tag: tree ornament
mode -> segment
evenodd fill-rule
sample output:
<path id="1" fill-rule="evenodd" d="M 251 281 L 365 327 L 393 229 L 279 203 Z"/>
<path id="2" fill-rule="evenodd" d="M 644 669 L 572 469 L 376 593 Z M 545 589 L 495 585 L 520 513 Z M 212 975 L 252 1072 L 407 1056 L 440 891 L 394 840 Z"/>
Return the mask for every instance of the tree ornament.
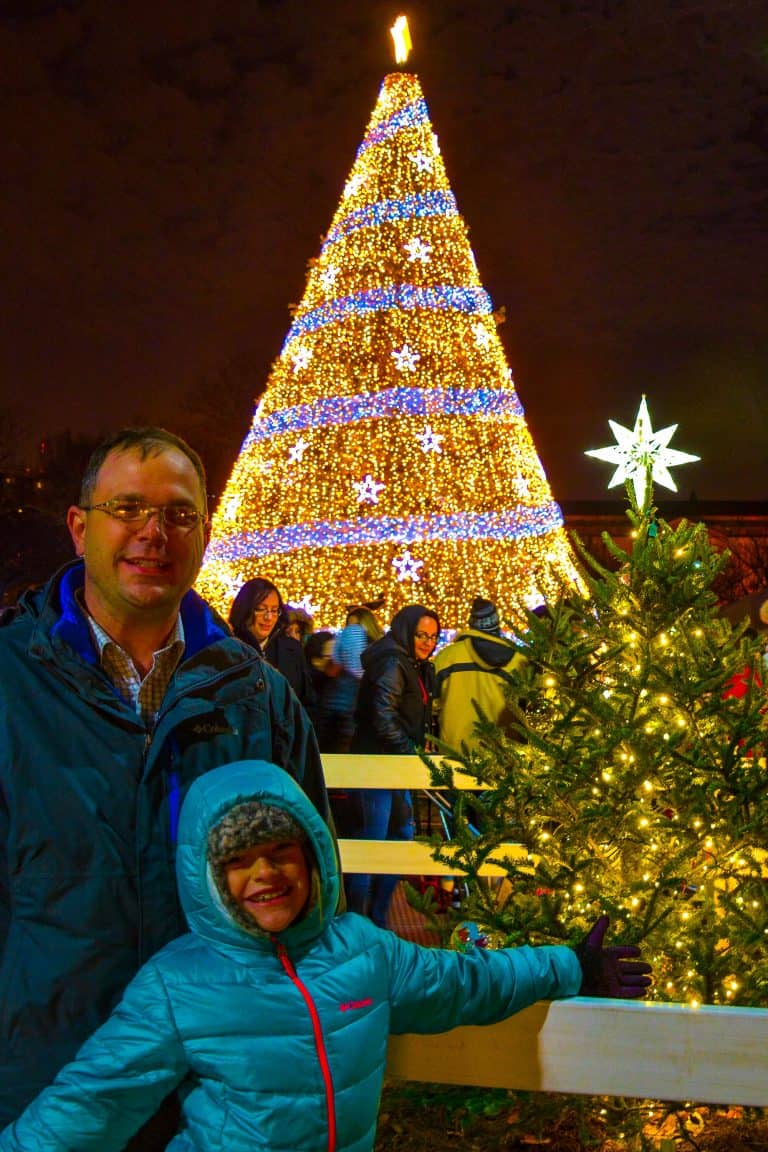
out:
<path id="1" fill-rule="evenodd" d="M 633 430 L 629 429 L 609 419 L 609 424 L 617 440 L 616 446 L 586 451 L 586 455 L 618 465 L 608 484 L 610 488 L 629 481 L 633 486 L 637 505 L 641 510 L 651 502 L 651 480 L 676 492 L 677 487 L 669 471 L 670 467 L 699 460 L 698 456 L 668 448 L 668 444 L 677 428 L 677 423 L 653 433 L 645 396 L 643 395 Z"/>

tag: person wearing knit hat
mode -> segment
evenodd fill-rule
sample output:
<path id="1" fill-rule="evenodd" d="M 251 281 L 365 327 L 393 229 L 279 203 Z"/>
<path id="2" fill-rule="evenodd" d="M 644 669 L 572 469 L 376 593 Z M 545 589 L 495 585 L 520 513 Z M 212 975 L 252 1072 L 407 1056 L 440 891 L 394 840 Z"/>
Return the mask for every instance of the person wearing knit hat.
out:
<path id="1" fill-rule="evenodd" d="M 472 629 L 500 636 L 500 623 L 496 606 L 489 600 L 478 597 L 473 600 L 468 626 Z"/>
<path id="2" fill-rule="evenodd" d="M 295 921 L 304 911 L 310 895 L 310 872 L 306 832 L 286 810 L 257 800 L 251 800 L 235 806 L 212 828 L 208 836 L 207 853 L 212 873 L 223 902 L 236 921 L 247 930 L 278 931 Z"/>
<path id="3" fill-rule="evenodd" d="M 451 749 L 476 749 L 481 741 L 477 728 L 479 717 L 478 710 L 493 723 L 503 726 L 507 719 L 506 688 L 511 682 L 511 671 L 524 663 L 524 658 L 514 643 L 501 635 L 499 616 L 495 605 L 489 600 L 477 596 L 472 604 L 468 629 L 461 630 L 435 657 L 439 736 Z"/>
<path id="4" fill-rule="evenodd" d="M 498 1021 L 540 1000 L 581 995 L 642 997 L 651 980 L 636 946 L 603 946 L 609 917 L 602 915 L 580 944 L 459 951 L 418 946 L 356 914 L 337 912 L 340 878 L 333 834 L 299 785 L 283 770 L 263 761 L 240 761 L 207 772 L 190 787 L 181 809 L 176 860 L 179 897 L 191 931 L 155 954 L 130 983 L 120 1004 L 61 1074 L 0 1137 L 0 1152 L 35 1152 L 55 1146 L 61 1152 L 119 1152 L 167 1093 L 182 1083 L 180 1126 L 167 1152 L 218 1152 L 222 1149 L 372 1152 L 389 1033 L 433 1033 Z M 254 884 L 250 894 L 231 880 L 237 870 Z"/>

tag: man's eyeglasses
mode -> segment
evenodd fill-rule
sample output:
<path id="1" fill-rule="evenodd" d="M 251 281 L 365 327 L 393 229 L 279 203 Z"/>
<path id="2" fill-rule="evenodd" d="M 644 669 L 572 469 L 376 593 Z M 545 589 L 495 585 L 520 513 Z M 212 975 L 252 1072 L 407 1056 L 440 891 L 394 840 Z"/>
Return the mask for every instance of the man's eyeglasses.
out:
<path id="1" fill-rule="evenodd" d="M 115 498 L 93 505 L 81 505 L 83 511 L 101 511 L 124 524 L 133 531 L 144 527 L 152 516 L 157 514 L 160 525 L 170 529 L 189 531 L 205 520 L 205 514 L 188 505 L 173 505 L 155 506 L 149 505 L 140 500 L 132 500 Z"/>
<path id="2" fill-rule="evenodd" d="M 438 638 L 437 634 L 431 634 L 421 631 L 414 632 L 414 638 L 420 642 L 427 643 L 436 644 Z"/>

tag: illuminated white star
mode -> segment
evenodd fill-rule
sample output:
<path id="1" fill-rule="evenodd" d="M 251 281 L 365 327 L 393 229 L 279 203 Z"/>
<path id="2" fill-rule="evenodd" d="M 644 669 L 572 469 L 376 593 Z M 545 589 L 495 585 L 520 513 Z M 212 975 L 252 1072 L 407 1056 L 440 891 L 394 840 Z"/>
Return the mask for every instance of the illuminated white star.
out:
<path id="1" fill-rule="evenodd" d="M 392 351 L 391 355 L 395 361 L 397 370 L 412 372 L 416 370 L 416 367 L 421 358 L 420 354 L 415 350 L 411 349 L 406 342 L 401 349 Z"/>
<path id="2" fill-rule="evenodd" d="M 441 444 L 444 439 L 444 435 L 435 433 L 429 424 L 421 434 L 416 436 L 416 439 L 419 443 L 423 453 L 434 452 L 438 454 L 442 454 L 442 449 Z"/>
<path id="3" fill-rule="evenodd" d="M 409 158 L 419 172 L 423 174 L 432 170 L 434 162 L 433 158 L 420 149 L 415 154 L 411 154 Z"/>
<path id="4" fill-rule="evenodd" d="M 529 490 L 530 484 L 530 480 L 522 475 L 519 475 L 513 479 L 512 484 L 516 494 L 521 497 L 527 498 L 530 494 Z"/>
<path id="5" fill-rule="evenodd" d="M 344 196 L 347 197 L 351 196 L 358 192 L 366 180 L 366 176 L 361 172 L 356 172 L 347 182 L 344 189 Z"/>
<path id="6" fill-rule="evenodd" d="M 313 353 L 309 348 L 304 347 L 300 347 L 290 355 L 293 366 L 293 372 L 295 373 L 306 368 L 312 359 Z"/>
<path id="7" fill-rule="evenodd" d="M 398 581 L 410 580 L 414 582 L 419 582 L 421 578 L 418 570 L 422 567 L 424 562 L 414 558 L 407 548 L 401 556 L 393 558 L 392 565 L 397 572 Z"/>
<path id="8" fill-rule="evenodd" d="M 234 493 L 227 501 L 224 507 L 224 517 L 227 519 L 234 519 L 236 516 L 240 506 L 241 498 L 240 493 Z"/>
<path id="9" fill-rule="evenodd" d="M 420 261 L 422 263 L 429 263 L 431 259 L 432 247 L 424 242 L 420 237 L 412 237 L 403 247 L 408 253 L 410 262 Z"/>
<path id="10" fill-rule="evenodd" d="M 370 503 L 377 504 L 379 493 L 385 488 L 385 484 L 376 481 L 370 474 L 366 474 L 361 481 L 353 482 L 353 486 L 356 490 L 358 503 Z"/>
<path id="11" fill-rule="evenodd" d="M 309 595 L 305 595 L 300 601 L 291 601 L 289 607 L 293 607 L 301 610 L 307 613 L 310 617 L 314 617 L 320 606 L 313 603 Z"/>
<path id="12" fill-rule="evenodd" d="M 482 321 L 478 321 L 473 325 L 472 329 L 477 347 L 484 350 L 488 348 L 491 342 L 492 337 L 487 327 Z"/>
<path id="13" fill-rule="evenodd" d="M 334 265 L 329 265 L 322 273 L 320 278 L 323 286 L 326 290 L 331 290 L 334 286 L 336 280 L 339 274 L 340 269 Z"/>
<path id="14" fill-rule="evenodd" d="M 232 602 L 243 584 L 243 578 L 237 574 L 229 574 L 219 573 L 218 577 L 222 586 L 222 596 Z"/>
<path id="15" fill-rule="evenodd" d="M 302 437 L 300 437 L 294 445 L 289 450 L 289 464 L 300 463 L 306 450 L 309 446 L 309 441 Z"/>
<path id="16" fill-rule="evenodd" d="M 676 424 L 653 433 L 645 396 L 643 396 L 633 430 L 628 429 L 609 419 L 609 424 L 617 441 L 616 446 L 588 451 L 584 454 L 617 466 L 608 484 L 609 489 L 626 481 L 632 482 L 638 507 L 643 509 L 651 497 L 649 480 L 654 481 L 667 488 L 677 492 L 677 487 L 669 471 L 670 467 L 699 460 L 700 457 L 668 448 L 668 444 L 677 428 Z"/>

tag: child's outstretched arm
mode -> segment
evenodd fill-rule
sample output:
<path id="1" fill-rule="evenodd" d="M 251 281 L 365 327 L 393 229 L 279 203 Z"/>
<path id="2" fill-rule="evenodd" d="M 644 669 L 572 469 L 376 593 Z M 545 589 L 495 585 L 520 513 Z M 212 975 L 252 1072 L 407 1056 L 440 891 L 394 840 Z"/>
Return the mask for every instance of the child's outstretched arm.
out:
<path id="1" fill-rule="evenodd" d="M 633 998 L 643 994 L 650 984 L 650 966 L 638 960 L 639 950 L 633 947 L 603 947 L 603 941 L 608 924 L 608 917 L 601 917 L 578 950 L 558 945 L 492 950 L 476 949 L 468 953 L 420 947 L 391 937 L 394 951 L 391 990 L 391 1032 L 434 1033 L 462 1025 L 495 1023 L 543 999 L 558 999 L 582 994 Z"/>
<path id="2" fill-rule="evenodd" d="M 134 1133 L 156 1112 L 165 1097 L 181 1082 L 188 1070 L 185 1054 L 173 1024 L 163 983 L 152 961 L 137 974 L 110 1017 L 81 1048 L 74 1060 L 63 1068 L 52 1085 L 39 1094 L 16 1121 L 0 1133 L 0 1152 L 119 1152 Z"/>

